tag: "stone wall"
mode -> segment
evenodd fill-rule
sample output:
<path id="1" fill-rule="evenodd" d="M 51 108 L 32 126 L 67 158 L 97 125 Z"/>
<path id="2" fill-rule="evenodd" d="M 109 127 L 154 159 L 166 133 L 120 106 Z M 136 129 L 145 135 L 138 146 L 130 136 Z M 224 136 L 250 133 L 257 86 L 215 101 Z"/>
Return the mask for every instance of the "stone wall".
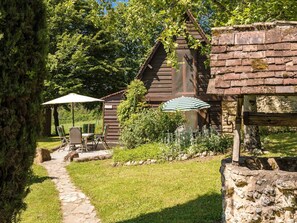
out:
<path id="1" fill-rule="evenodd" d="M 293 113 L 291 112 L 297 113 L 297 97 L 295 96 L 269 96 L 265 95 L 267 96 L 257 96 L 257 111 L 259 112 L 272 113 Z M 227 134 L 233 134 L 233 130 L 235 122 L 236 108 L 237 102 L 235 101 L 222 101 L 222 133 Z"/>
<path id="2" fill-rule="evenodd" d="M 230 159 L 223 160 L 220 171 L 222 175 L 223 214 L 223 222 L 232 223 L 256 223 L 260 222 L 271 223 L 278 223 L 282 222 L 287 223 L 292 223 L 297 222 L 297 158 L 264 158 L 260 159 L 242 158 L 239 166 L 232 165 Z"/>
<path id="3" fill-rule="evenodd" d="M 237 102 L 235 101 L 222 101 L 222 132 L 225 134 L 233 134 L 234 124 L 235 126 L 236 108 Z"/>
<path id="4" fill-rule="evenodd" d="M 257 108 L 259 112 L 264 112 L 268 113 L 272 112 L 279 113 L 284 113 L 297 112 L 297 97 L 295 96 L 258 96 L 257 99 Z"/>

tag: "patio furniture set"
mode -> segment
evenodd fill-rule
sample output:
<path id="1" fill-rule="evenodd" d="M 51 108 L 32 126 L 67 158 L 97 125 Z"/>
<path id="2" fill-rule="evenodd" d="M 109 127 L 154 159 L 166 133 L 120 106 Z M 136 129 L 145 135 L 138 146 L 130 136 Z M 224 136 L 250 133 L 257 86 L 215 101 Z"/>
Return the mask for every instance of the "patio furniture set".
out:
<path id="1" fill-rule="evenodd" d="M 105 140 L 108 127 L 108 125 L 105 125 L 102 134 L 95 134 L 95 124 L 84 124 L 82 128 L 80 127 L 71 127 L 69 131 L 69 138 L 67 138 L 64 128 L 62 125 L 57 127 L 58 134 L 61 141 L 60 151 L 61 150 L 67 148 L 69 148 L 69 150 L 74 150 L 84 152 L 84 151 L 95 150 L 100 142 L 103 146 L 106 149 L 110 148 L 109 147 Z"/>

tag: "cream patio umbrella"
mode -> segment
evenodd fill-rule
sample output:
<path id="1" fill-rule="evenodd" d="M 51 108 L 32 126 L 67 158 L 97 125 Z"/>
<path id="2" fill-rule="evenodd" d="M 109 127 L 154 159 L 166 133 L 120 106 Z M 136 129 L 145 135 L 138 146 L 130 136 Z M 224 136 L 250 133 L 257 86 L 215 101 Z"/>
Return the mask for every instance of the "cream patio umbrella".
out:
<path id="1" fill-rule="evenodd" d="M 70 94 L 54 99 L 43 103 L 43 105 L 60 104 L 71 103 L 72 121 L 73 127 L 74 125 L 74 103 L 78 103 L 93 102 L 100 101 L 98 102 L 103 102 L 104 100 L 91 97 L 77 94 L 73 93 L 70 93 Z"/>

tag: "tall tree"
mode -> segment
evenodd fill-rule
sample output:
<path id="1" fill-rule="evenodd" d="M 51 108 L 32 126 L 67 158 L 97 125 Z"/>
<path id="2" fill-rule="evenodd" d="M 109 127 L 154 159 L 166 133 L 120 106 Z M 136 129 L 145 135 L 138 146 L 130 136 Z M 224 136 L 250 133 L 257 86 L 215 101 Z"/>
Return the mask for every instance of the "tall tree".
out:
<path id="1" fill-rule="evenodd" d="M 24 206 L 23 199 L 27 193 L 26 187 L 29 171 L 32 164 L 35 153 L 37 132 L 40 130 L 40 118 L 41 93 L 44 79 L 46 72 L 45 68 L 46 42 L 47 39 L 45 27 L 45 9 L 42 0 L 6 0 L 0 2 L 0 70 L 1 74 L 0 87 L 0 150 L 0 222 L 5 223 L 15 221 L 18 213 Z"/>
<path id="2" fill-rule="evenodd" d="M 128 68 L 125 73 L 125 83 L 129 84 L 131 80 L 133 80 L 140 66 L 146 57 L 147 54 L 150 50 L 158 36 L 160 32 L 160 27 L 158 27 L 155 22 L 151 22 L 149 31 L 146 25 L 135 26 L 131 26 L 131 23 L 136 23 L 133 18 L 135 13 L 142 13 L 138 10 L 130 11 L 129 5 L 122 3 L 118 3 L 117 8 L 111 8 L 108 12 L 105 17 L 105 23 L 108 30 L 113 34 L 114 38 L 118 40 L 122 45 L 118 52 L 119 57 L 124 58 L 123 62 L 124 66 Z M 135 31 L 139 29 L 147 29 L 146 35 L 139 35 Z"/>
<path id="3" fill-rule="evenodd" d="M 100 2 L 93 0 L 46 0 L 47 6 L 50 47 L 48 58 L 47 66 L 49 73 L 49 77 L 45 83 L 46 88 L 44 94 L 45 99 L 51 99 L 72 92 L 74 92 L 96 97 L 100 97 L 125 87 L 125 75 L 126 69 L 124 61 L 119 52 L 122 45 L 106 27 L 107 23 L 104 23 L 105 19 L 105 11 L 110 9 L 111 5 L 108 1 Z M 58 125 L 58 118 L 57 107 L 54 107 L 54 114 L 55 124 Z"/>

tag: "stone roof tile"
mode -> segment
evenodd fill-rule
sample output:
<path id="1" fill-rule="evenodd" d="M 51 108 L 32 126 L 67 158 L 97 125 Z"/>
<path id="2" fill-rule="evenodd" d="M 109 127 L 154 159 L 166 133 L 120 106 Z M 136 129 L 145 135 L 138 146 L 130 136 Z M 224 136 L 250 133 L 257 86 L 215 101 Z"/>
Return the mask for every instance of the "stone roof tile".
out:
<path id="1" fill-rule="evenodd" d="M 278 21 L 270 23 L 257 23 L 249 25 L 245 25 L 229 27 L 219 27 L 213 29 L 213 34 L 211 58 L 211 72 L 214 79 L 211 79 L 208 88 L 208 93 L 229 95 L 236 94 L 288 94 L 297 93 L 297 26 L 297 22 Z"/>

